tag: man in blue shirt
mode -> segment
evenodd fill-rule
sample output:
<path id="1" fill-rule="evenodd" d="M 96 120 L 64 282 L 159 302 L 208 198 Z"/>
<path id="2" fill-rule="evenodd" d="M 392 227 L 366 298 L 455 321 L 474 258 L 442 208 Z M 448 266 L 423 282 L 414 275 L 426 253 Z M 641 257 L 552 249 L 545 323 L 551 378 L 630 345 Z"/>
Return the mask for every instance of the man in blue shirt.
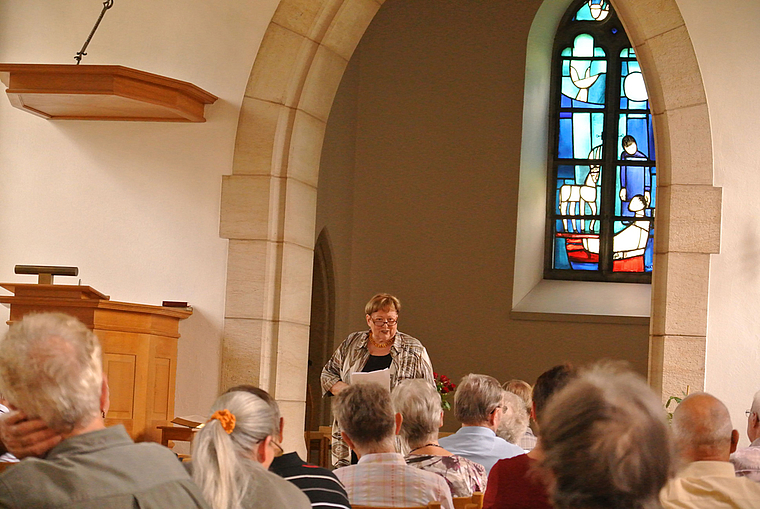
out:
<path id="1" fill-rule="evenodd" d="M 524 453 L 523 449 L 502 439 L 495 434 L 503 414 L 502 405 L 502 396 L 503 390 L 496 379 L 488 375 L 470 374 L 462 378 L 455 395 L 455 415 L 463 426 L 454 434 L 440 439 L 439 444 L 447 451 L 483 465 L 488 472 L 498 460 L 513 457 Z"/>

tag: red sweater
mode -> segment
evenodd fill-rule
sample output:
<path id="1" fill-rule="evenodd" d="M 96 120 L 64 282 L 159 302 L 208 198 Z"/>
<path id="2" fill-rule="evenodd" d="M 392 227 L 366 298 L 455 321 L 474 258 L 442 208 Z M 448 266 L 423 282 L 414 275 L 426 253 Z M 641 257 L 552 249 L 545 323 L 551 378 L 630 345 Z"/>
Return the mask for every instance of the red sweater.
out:
<path id="1" fill-rule="evenodd" d="M 545 487 L 537 472 L 534 472 L 537 461 L 524 454 L 515 457 L 499 460 L 490 471 L 486 492 L 485 492 L 483 509 L 552 509 Z"/>

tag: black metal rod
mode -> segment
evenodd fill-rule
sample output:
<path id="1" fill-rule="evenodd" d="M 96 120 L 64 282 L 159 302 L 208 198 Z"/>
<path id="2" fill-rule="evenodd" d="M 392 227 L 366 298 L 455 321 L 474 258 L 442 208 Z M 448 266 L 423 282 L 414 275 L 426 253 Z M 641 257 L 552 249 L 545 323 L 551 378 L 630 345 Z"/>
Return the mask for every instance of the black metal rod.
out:
<path id="1" fill-rule="evenodd" d="M 113 0 L 106 0 L 103 4 L 103 8 L 95 24 L 80 51 L 76 54 L 75 59 L 77 62 L 76 66 L 81 63 L 82 58 L 86 55 L 85 51 L 103 18 L 105 14 L 105 12 L 113 6 Z"/>

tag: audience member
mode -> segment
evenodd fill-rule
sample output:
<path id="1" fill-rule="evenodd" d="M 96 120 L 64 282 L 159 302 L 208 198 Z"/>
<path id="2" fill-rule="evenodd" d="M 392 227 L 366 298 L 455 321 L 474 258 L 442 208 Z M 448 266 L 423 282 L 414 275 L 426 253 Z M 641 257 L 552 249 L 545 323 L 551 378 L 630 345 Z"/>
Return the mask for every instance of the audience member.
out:
<path id="1" fill-rule="evenodd" d="M 206 499 L 214 509 L 242 508 L 251 509 L 267 509 L 275 507 L 310 509 L 311 505 L 308 498 L 295 486 L 267 470 L 278 449 L 273 437 L 280 431 L 276 428 L 274 412 L 262 398 L 248 392 L 236 391 L 223 394 L 217 398 L 211 409 L 211 417 L 195 436 L 192 449 L 192 463 L 193 477 L 200 487 Z"/>
<path id="2" fill-rule="evenodd" d="M 528 426 L 529 415 L 524 412 L 524 402 L 520 397 L 513 393 L 504 390 L 502 394 L 502 416 L 498 427 L 496 431 L 497 435 L 508 442 L 517 445 L 518 440 L 523 437 Z"/>
<path id="3" fill-rule="evenodd" d="M 324 507 L 350 509 L 350 504 L 344 487 L 331 471 L 324 468 L 306 463 L 299 457 L 297 452 L 284 453 L 278 444 L 282 442 L 284 423 L 277 403 L 267 391 L 251 385 L 241 385 L 229 389 L 226 393 L 241 391 L 250 393 L 260 398 L 267 403 L 272 411 L 274 429 L 277 430 L 277 435 L 273 441 L 278 451 L 268 469 L 296 486 L 308 496 L 313 508 Z"/>
<path id="4" fill-rule="evenodd" d="M 502 398 L 503 390 L 496 379 L 490 376 L 478 374 L 469 374 L 462 379 L 455 393 L 455 415 L 463 425 L 455 434 L 439 439 L 440 445 L 454 454 L 461 456 L 484 466 L 488 472 L 499 459 L 510 457 L 525 453 L 520 447 L 509 443 L 496 435 L 502 413 Z"/>
<path id="5" fill-rule="evenodd" d="M 484 509 L 551 509 L 547 488 L 543 478 L 537 470 L 537 465 L 543 457 L 540 436 L 536 446 L 528 453 L 505 459 L 499 460 L 491 470 L 484 499 Z M 570 365 L 564 364 L 552 368 L 540 375 L 533 389 L 535 396 L 532 401 L 531 414 L 535 422 L 540 422 L 547 402 L 550 396 L 564 387 L 576 373 Z"/>
<path id="6" fill-rule="evenodd" d="M 507 382 L 503 385 L 504 389 L 520 397 L 524 403 L 524 409 L 526 416 L 530 419 L 532 404 L 532 388 L 527 382 L 518 379 L 514 379 Z M 537 439 L 528 421 L 528 426 L 523 435 L 515 443 L 527 452 L 531 451 L 536 445 Z"/>
<path id="7" fill-rule="evenodd" d="M 539 435 L 544 455 L 542 463 L 549 476 L 552 501 L 558 509 L 627 509 L 659 507 L 658 496 L 660 490 L 665 484 L 671 472 L 671 446 L 664 412 L 659 400 L 640 376 L 613 364 L 598 364 L 582 374 L 550 399 L 542 417 L 539 417 Z"/>
<path id="8" fill-rule="evenodd" d="M 6 421 L 4 417 L 0 417 L 0 463 L 17 463 L 20 459 L 10 452 L 7 447 L 2 441 L 2 423 Z M 4 404 L 0 403 L 0 416 L 4 416 L 10 413 L 10 409 Z M 0 401 L 5 402 L 5 399 L 0 399 Z"/>
<path id="9" fill-rule="evenodd" d="M 394 410 L 402 415 L 401 437 L 411 451 L 405 458 L 408 465 L 437 474 L 444 478 L 450 488 L 452 497 L 470 497 L 474 491 L 485 492 L 487 475 L 484 467 L 465 458 L 454 455 L 438 444 L 438 431 L 443 422 L 443 413 L 439 394 L 427 381 L 420 379 L 403 380 L 392 392 L 392 401 Z"/>
<path id="10" fill-rule="evenodd" d="M 101 348 L 97 337 L 75 318 L 58 313 L 28 315 L 12 326 L 0 344 L 0 384 L 2 392 L 12 408 L 20 412 L 8 414 L 14 419 L 30 417 L 33 424 L 47 428 L 60 437 L 60 442 L 48 451 L 44 459 L 29 457 L 4 472 L 0 478 L 0 507 L 131 508 L 208 507 L 198 489 L 174 454 L 158 444 L 134 443 L 121 425 L 105 428 L 101 412 L 107 402 L 107 387 L 102 370 Z"/>
<path id="11" fill-rule="evenodd" d="M 754 396 L 751 408 L 748 412 L 748 417 L 747 434 L 751 443 L 749 447 L 738 450 L 731 455 L 730 460 L 735 469 L 736 475 L 746 477 L 756 482 L 760 482 L 760 390 Z"/>
<path id="12" fill-rule="evenodd" d="M 425 505 L 432 501 L 440 501 L 444 509 L 453 509 L 452 497 L 447 483 L 441 476 L 407 465 L 402 455 L 395 452 L 394 436 L 401 428 L 402 415 L 393 412 L 389 391 L 376 383 L 350 385 L 340 392 L 333 400 L 333 412 L 342 431 L 343 438 L 348 445 L 360 457 L 357 464 L 339 468 L 334 471 L 346 488 L 351 503 L 356 505 L 399 506 Z"/>
<path id="13" fill-rule="evenodd" d="M 724 404 L 708 393 L 694 393 L 683 400 L 675 410 L 672 421 L 672 429 L 678 453 L 684 465 L 662 491 L 660 498 L 664 508 L 707 508 L 728 507 L 740 509 L 760 507 L 760 485 L 744 477 L 736 477 L 733 467 L 729 461 L 730 454 L 735 450 L 739 436 L 737 431 L 732 429 L 729 413 Z"/>

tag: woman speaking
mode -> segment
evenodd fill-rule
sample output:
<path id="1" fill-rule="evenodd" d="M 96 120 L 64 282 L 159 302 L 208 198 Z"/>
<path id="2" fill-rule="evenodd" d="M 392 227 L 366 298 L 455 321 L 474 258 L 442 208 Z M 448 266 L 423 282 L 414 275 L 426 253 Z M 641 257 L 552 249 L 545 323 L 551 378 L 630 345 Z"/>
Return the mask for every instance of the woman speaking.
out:
<path id="1" fill-rule="evenodd" d="M 361 372 L 366 373 L 389 368 L 391 391 L 401 380 L 419 378 L 427 380 L 434 386 L 434 377 L 432 365 L 426 349 L 417 339 L 397 330 L 401 302 L 395 297 L 385 293 L 375 295 L 365 306 L 366 320 L 370 330 L 351 333 L 341 344 L 322 370 L 321 383 L 325 396 L 336 395 L 350 384 L 352 373 Z M 350 462 L 350 450 L 340 436 L 341 431 L 334 420 L 332 436 L 332 454 L 334 467 L 347 466 Z"/>

